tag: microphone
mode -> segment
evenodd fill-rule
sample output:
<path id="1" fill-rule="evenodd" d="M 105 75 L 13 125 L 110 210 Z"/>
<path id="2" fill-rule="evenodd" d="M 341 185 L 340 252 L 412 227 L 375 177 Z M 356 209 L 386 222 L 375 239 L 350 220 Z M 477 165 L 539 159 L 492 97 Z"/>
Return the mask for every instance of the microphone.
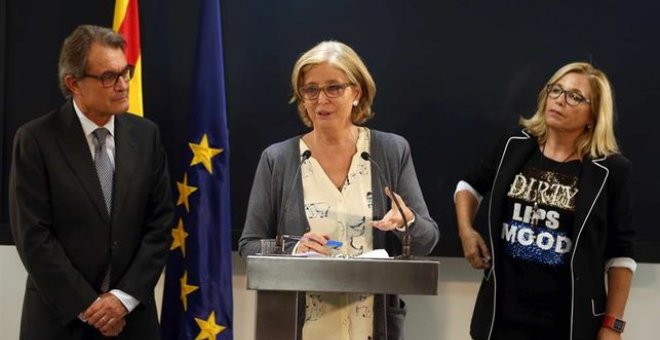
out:
<path id="1" fill-rule="evenodd" d="M 411 239 L 407 219 L 402 209 L 399 201 L 396 194 L 385 177 L 381 167 L 371 156 L 367 151 L 361 153 L 361 158 L 372 163 L 376 168 L 378 173 L 381 180 L 384 184 L 387 189 L 388 187 L 392 194 L 392 198 L 395 206 L 402 217 L 404 223 L 405 229 L 405 233 L 402 239 L 402 255 L 397 258 L 404 259 L 412 259 L 411 250 Z"/>
<path id="2" fill-rule="evenodd" d="M 305 150 L 301 156 L 301 159 L 294 176 L 286 196 L 284 200 L 284 206 L 282 210 L 282 214 L 278 218 L 277 230 L 277 234 L 275 240 L 275 247 L 274 254 L 285 254 L 284 247 L 284 239 L 282 231 L 283 226 L 282 226 L 284 217 L 288 210 L 289 205 L 290 197 L 295 186 L 297 178 L 301 171 L 301 167 L 304 162 L 308 160 L 311 156 L 311 150 Z"/>

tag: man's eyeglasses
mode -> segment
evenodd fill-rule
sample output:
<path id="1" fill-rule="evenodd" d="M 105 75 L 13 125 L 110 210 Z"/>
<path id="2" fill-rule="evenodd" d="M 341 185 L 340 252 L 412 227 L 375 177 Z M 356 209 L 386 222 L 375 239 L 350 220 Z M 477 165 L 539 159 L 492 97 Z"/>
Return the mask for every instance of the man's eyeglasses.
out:
<path id="1" fill-rule="evenodd" d="M 344 83 L 342 84 L 331 84 L 324 86 L 320 87 L 316 85 L 311 85 L 305 86 L 300 88 L 300 93 L 304 99 L 309 100 L 317 100 L 322 90 L 327 98 L 336 98 L 341 96 L 346 88 L 353 85 L 350 83 Z"/>
<path id="2" fill-rule="evenodd" d="M 105 72 L 100 75 L 83 74 L 83 77 L 87 77 L 92 78 L 99 80 L 104 88 L 108 88 L 116 86 L 117 82 L 118 82 L 120 77 L 125 81 L 128 82 L 131 80 L 134 74 L 134 66 L 128 65 L 119 73 L 113 72 L 111 71 Z"/>
<path id="3" fill-rule="evenodd" d="M 565 102 L 571 106 L 577 106 L 583 102 L 588 103 L 592 102 L 577 91 L 573 91 L 565 90 L 559 85 L 555 84 L 548 84 L 547 87 L 547 93 L 549 97 L 555 99 L 559 98 L 563 94 L 565 94 Z"/>

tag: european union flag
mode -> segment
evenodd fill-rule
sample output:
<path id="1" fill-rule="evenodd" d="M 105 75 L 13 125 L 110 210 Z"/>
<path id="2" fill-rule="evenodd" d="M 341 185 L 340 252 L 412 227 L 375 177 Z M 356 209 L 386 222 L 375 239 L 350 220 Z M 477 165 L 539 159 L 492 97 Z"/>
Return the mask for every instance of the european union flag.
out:
<path id="1" fill-rule="evenodd" d="M 185 171 L 177 181 L 178 197 L 177 204 L 178 224 L 172 231 L 173 241 L 166 271 L 161 328 L 164 339 L 233 339 L 232 318 L 233 309 L 232 292 L 230 193 L 229 182 L 229 152 L 225 95 L 220 13 L 219 0 L 201 0 L 197 50 L 197 59 L 195 67 L 192 104 L 190 119 L 188 146 Z"/>

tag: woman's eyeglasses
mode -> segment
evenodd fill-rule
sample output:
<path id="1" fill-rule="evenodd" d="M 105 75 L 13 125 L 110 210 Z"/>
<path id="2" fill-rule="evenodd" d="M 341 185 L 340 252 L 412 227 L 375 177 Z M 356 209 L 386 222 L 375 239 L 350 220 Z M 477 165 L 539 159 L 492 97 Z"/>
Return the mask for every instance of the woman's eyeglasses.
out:
<path id="1" fill-rule="evenodd" d="M 565 94 L 565 99 L 566 103 L 572 106 L 577 106 L 583 102 L 588 103 L 592 102 L 577 91 L 573 91 L 565 90 L 559 85 L 555 84 L 548 84 L 547 87 L 547 93 L 549 97 L 555 99 L 559 98 L 563 94 Z"/>
<path id="2" fill-rule="evenodd" d="M 336 98 L 341 96 L 346 88 L 353 85 L 350 83 L 339 83 L 337 84 L 332 84 L 326 85 L 321 87 L 316 85 L 311 85 L 305 86 L 300 88 L 300 93 L 304 99 L 309 100 L 317 100 L 322 90 L 327 98 Z"/>

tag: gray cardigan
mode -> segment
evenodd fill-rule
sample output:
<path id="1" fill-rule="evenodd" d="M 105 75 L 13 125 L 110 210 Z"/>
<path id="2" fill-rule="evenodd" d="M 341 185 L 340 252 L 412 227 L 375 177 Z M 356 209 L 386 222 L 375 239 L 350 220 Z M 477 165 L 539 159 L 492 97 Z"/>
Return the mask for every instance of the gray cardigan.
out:
<path id="1" fill-rule="evenodd" d="M 242 257 L 259 253 L 272 253 L 280 215 L 284 214 L 282 221 L 282 233 L 293 235 L 302 235 L 310 229 L 304 208 L 304 200 L 301 176 L 297 173 L 300 162 L 299 136 L 272 145 L 265 149 L 258 164 L 248 205 L 245 224 L 239 243 L 239 251 Z M 403 200 L 415 214 L 415 222 L 410 227 L 412 254 L 421 256 L 429 254 L 438 241 L 439 237 L 438 225 L 430 216 L 417 179 L 408 142 L 402 137 L 394 134 L 371 130 L 370 153 L 372 159 L 382 167 L 383 175 Z M 403 323 L 406 313 L 405 304 L 396 295 L 377 295 L 374 304 L 374 340 L 403 340 Z M 389 210 L 390 202 L 383 190 L 384 184 L 381 180 L 376 167 L 372 165 L 372 191 L 374 220 L 382 218 Z M 373 228 L 373 249 L 385 248 L 390 255 L 400 254 L 402 232 L 394 231 L 386 232 Z M 284 246 L 290 252 L 296 242 L 289 241 Z M 304 323 L 304 315 L 299 315 L 299 324 Z M 284 213 L 283 209 L 288 199 L 288 207 Z M 291 198 L 284 197 L 291 191 Z M 300 310 L 305 311 L 303 304 Z"/>
<path id="2" fill-rule="evenodd" d="M 301 176 L 296 173 L 300 163 L 299 136 L 269 146 L 264 150 L 257 168 L 249 201 L 245 224 L 239 243 L 239 251 L 242 256 L 252 255 L 258 253 L 271 253 L 274 246 L 274 238 L 277 233 L 277 225 L 285 205 L 288 199 L 288 208 L 282 222 L 282 233 L 293 235 L 302 235 L 310 230 L 304 208 L 304 200 Z M 439 239 L 439 230 L 437 224 L 429 215 L 416 175 L 408 143 L 403 137 L 394 134 L 371 130 L 370 152 L 372 159 L 381 166 L 386 179 L 415 214 L 415 222 L 410 228 L 412 254 L 421 256 L 429 254 Z M 381 219 L 390 208 L 389 200 L 382 189 L 384 186 L 376 168 L 372 165 L 373 207 L 374 219 Z M 400 242 L 403 232 L 385 232 L 373 228 L 374 249 L 385 248 L 391 255 L 400 253 Z M 288 241 L 285 247 L 290 251 L 296 241 Z M 291 189 L 291 198 L 284 197 Z"/>

